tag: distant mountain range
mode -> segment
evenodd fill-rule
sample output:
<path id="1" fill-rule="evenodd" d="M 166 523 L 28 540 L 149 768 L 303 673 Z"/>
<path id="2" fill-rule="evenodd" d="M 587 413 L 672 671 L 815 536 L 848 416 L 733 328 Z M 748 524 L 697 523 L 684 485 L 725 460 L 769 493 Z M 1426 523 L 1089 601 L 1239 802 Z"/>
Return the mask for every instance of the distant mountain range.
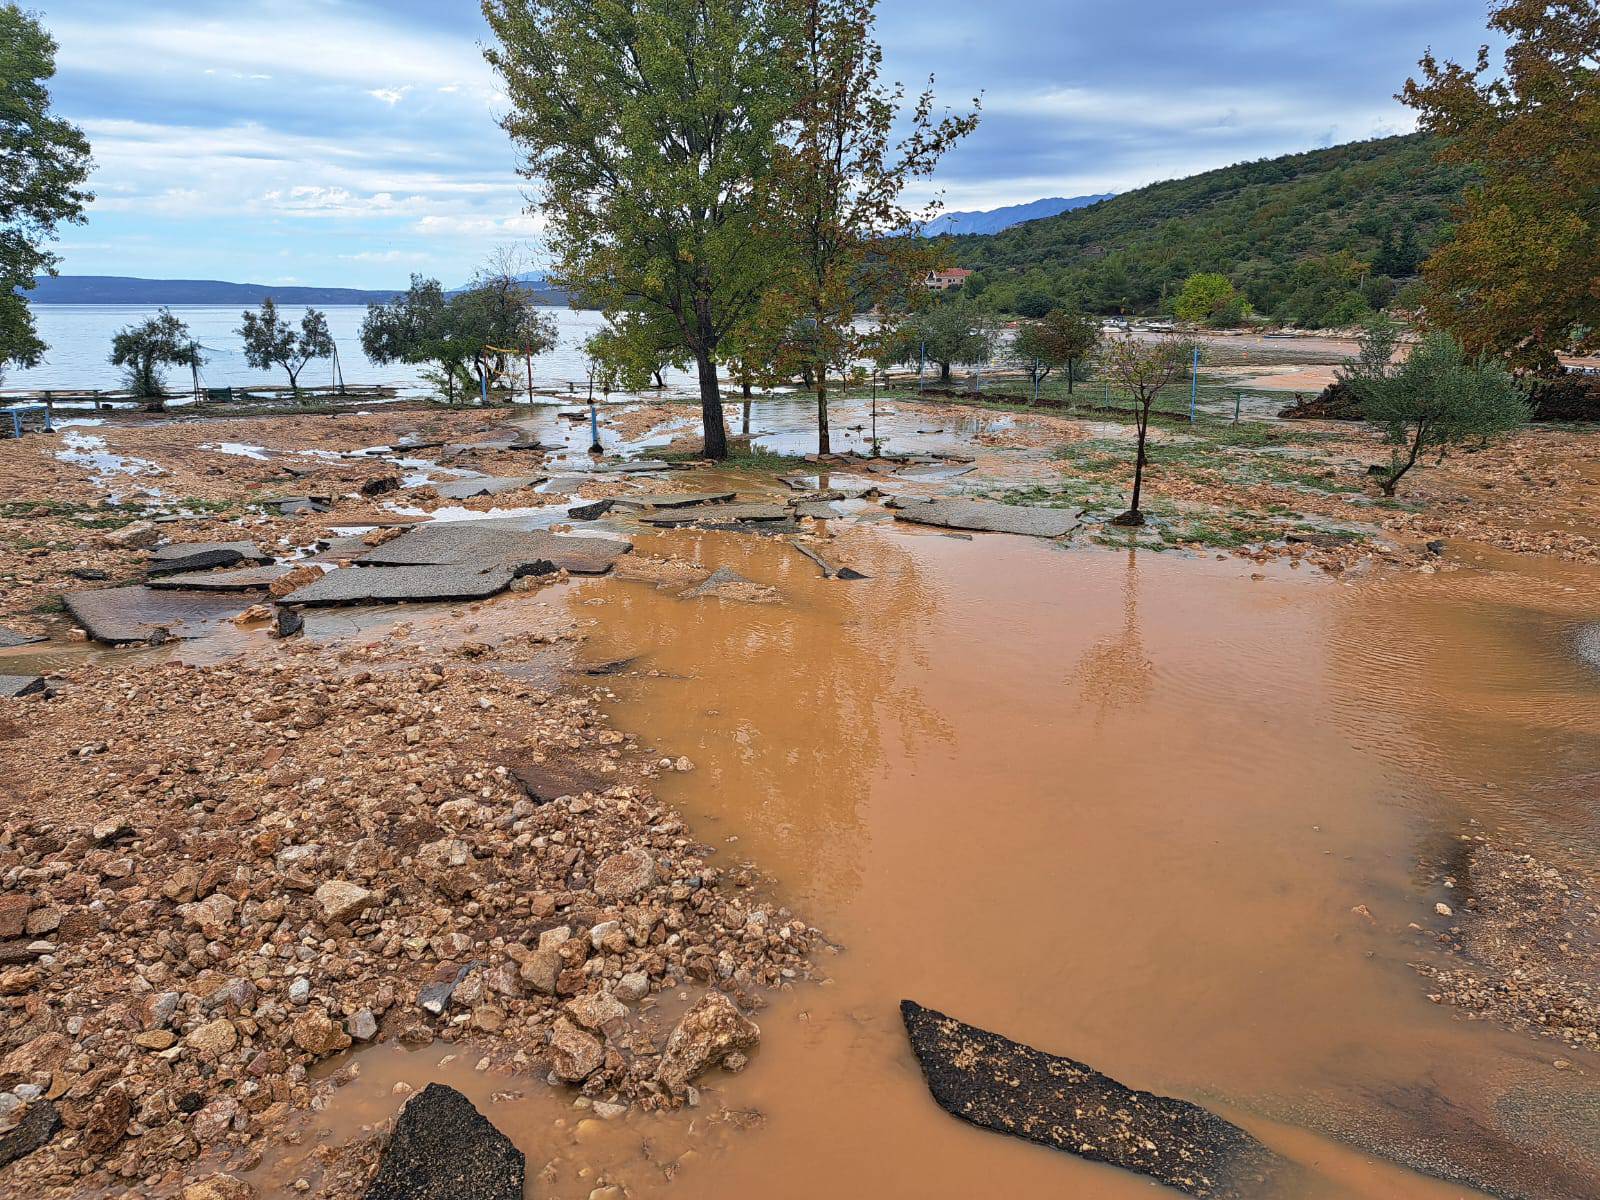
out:
<path id="1" fill-rule="evenodd" d="M 945 213 L 928 223 L 921 232 L 928 237 L 993 234 L 1023 223 L 1050 217 L 1110 199 L 1115 194 L 1108 193 L 1067 198 L 1055 197 L 984 211 Z"/>
<path id="2" fill-rule="evenodd" d="M 268 297 L 283 305 L 357 305 L 387 301 L 400 294 L 402 289 L 373 290 L 348 288 L 243 284 L 212 280 L 162 280 L 115 276 L 65 275 L 37 278 L 35 288 L 26 296 L 34 304 L 86 305 L 97 304 L 141 305 L 256 305 Z M 540 304 L 565 305 L 566 293 L 548 284 L 542 272 L 519 277 Z"/>

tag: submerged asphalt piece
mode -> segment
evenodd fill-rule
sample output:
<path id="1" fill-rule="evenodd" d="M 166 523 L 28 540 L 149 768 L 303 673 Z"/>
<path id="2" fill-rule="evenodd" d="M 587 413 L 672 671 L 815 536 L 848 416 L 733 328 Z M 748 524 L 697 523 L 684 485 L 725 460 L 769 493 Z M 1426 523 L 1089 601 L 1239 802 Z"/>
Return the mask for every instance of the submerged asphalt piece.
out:
<path id="1" fill-rule="evenodd" d="M 472 566 L 450 565 L 401 566 L 340 568 L 280 599 L 281 604 L 317 606 L 393 602 L 448 602 L 486 599 L 506 589 L 519 572 L 510 566 L 493 566 L 485 570 Z M 554 570 L 545 563 L 546 573 Z"/>
<path id="2" fill-rule="evenodd" d="M 21 697 L 43 692 L 47 689 L 44 678 L 40 676 L 10 675 L 0 674 L 0 698 Z"/>
<path id="3" fill-rule="evenodd" d="M 202 570 L 218 567 L 232 567 L 243 563 L 268 564 L 273 560 L 253 542 L 201 542 L 169 544 L 152 551 L 146 574 L 152 576 Z"/>
<path id="4" fill-rule="evenodd" d="M 157 589 L 186 589 L 215 592 L 246 591 L 265 589 L 282 577 L 297 569 L 296 564 L 274 564 L 217 571 L 199 571 L 161 576 L 150 580 L 148 586 Z"/>
<path id="5" fill-rule="evenodd" d="M 46 640 L 43 636 L 25 634 L 0 626 L 0 648 L 9 648 L 36 643 Z"/>
<path id="6" fill-rule="evenodd" d="M 641 518 L 644 523 L 656 526 L 670 527 L 706 522 L 729 524 L 783 520 L 791 516 L 791 510 L 785 505 L 759 503 L 717 503 L 697 505 L 666 512 L 653 512 Z"/>
<path id="7" fill-rule="evenodd" d="M 673 509 L 732 501 L 737 493 L 732 491 L 722 492 L 667 494 L 656 493 L 616 497 L 615 504 L 620 507 Z"/>
<path id="8" fill-rule="evenodd" d="M 946 528 L 1017 534 L 1050 538 L 1060 537 L 1080 526 L 1081 510 L 1028 507 L 950 498 L 930 499 L 896 498 L 888 502 L 898 520 Z"/>
<path id="9" fill-rule="evenodd" d="M 433 483 L 433 487 L 441 498 L 454 499 L 465 499 L 501 493 L 536 486 L 545 481 L 545 477 L 539 476 L 515 477 L 499 477 L 483 476 Z"/>
<path id="10" fill-rule="evenodd" d="M 1051 1055 L 904 1000 L 900 1010 L 914 1052 L 937 1104 L 951 1114 L 975 1125 L 1145 1175 L 1193 1196 L 1243 1200 L 1263 1196 L 1268 1181 L 1285 1168 L 1284 1162 L 1243 1129 L 1190 1102 L 1131 1089 L 1077 1061 Z"/>
<path id="11" fill-rule="evenodd" d="M 791 543 L 797 551 L 817 565 L 826 579 L 859 580 L 869 579 L 870 576 L 846 566 L 836 565 L 825 558 L 821 553 L 801 542 L 795 541 Z"/>
<path id="12" fill-rule="evenodd" d="M 64 594 L 62 599 L 70 615 L 93 639 L 113 645 L 146 641 L 164 631 L 167 636 L 183 638 L 203 637 L 212 627 L 238 614 L 248 601 L 238 595 L 201 593 L 191 590 L 163 590 L 141 585 Z"/>
<path id="13" fill-rule="evenodd" d="M 405 1103 L 363 1200 L 522 1200 L 526 1158 L 460 1091 L 433 1082 Z"/>
<path id="14" fill-rule="evenodd" d="M 633 550 L 630 542 L 602 537 L 562 537 L 543 530 L 519 530 L 491 520 L 432 523 L 417 527 L 356 557 L 360 563 L 379 565 L 456 565 L 483 569 L 505 565 L 522 573 L 542 562 L 579 574 L 604 574 L 617 559 Z"/>

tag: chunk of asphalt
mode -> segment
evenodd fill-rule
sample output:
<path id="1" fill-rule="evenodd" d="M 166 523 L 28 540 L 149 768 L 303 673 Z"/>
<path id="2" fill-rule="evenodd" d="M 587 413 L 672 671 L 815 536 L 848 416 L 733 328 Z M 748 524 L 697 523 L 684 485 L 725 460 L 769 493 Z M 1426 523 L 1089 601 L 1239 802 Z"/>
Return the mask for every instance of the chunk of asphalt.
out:
<path id="1" fill-rule="evenodd" d="M 17 698 L 45 692 L 46 684 L 43 676 L 11 675 L 0 674 L 0 698 Z"/>
<path id="2" fill-rule="evenodd" d="M 736 492 L 721 492 L 689 493 L 676 494 L 668 493 L 654 493 L 616 497 L 615 502 L 619 507 L 675 509 L 710 504 L 718 504 L 734 500 Z"/>
<path id="3" fill-rule="evenodd" d="M 187 589 L 211 592 L 248 591 L 265 589 L 297 568 L 294 564 L 274 564 L 217 571 L 196 571 L 156 577 L 148 580 L 148 586 L 155 589 Z"/>
<path id="4" fill-rule="evenodd" d="M 545 481 L 545 477 L 539 476 L 515 477 L 498 477 L 484 476 L 441 482 L 432 484 L 439 497 L 449 499 L 466 499 L 512 491 L 535 486 Z"/>
<path id="5" fill-rule="evenodd" d="M 19 1124 L 0 1136 L 0 1169 L 46 1145 L 61 1127 L 62 1121 L 56 1106 L 47 1099 L 37 1099 L 30 1103 Z"/>
<path id="6" fill-rule="evenodd" d="M 684 526 L 705 522 L 728 524 L 785 520 L 791 516 L 791 510 L 785 505 L 762 503 L 718 503 L 697 505 L 674 510 L 649 513 L 641 518 L 643 523 L 660 527 Z"/>
<path id="7" fill-rule="evenodd" d="M 504 591 L 519 572 L 510 566 L 494 566 L 484 570 L 469 565 L 427 565 L 336 568 L 319 579 L 279 599 L 280 604 L 312 606 L 398 602 L 445 602 L 482 600 Z"/>
<path id="8" fill-rule="evenodd" d="M 363 1200 L 522 1200 L 525 1182 L 525 1156 L 513 1143 L 479 1112 L 466 1096 L 445 1084 L 431 1083 L 405 1103 L 380 1158 L 377 1169 Z"/>
<path id="9" fill-rule="evenodd" d="M 1048 1054 L 904 999 L 900 1010 L 913 1050 L 936 1102 L 947 1112 L 974 1125 L 1144 1175 L 1190 1195 L 1225 1200 L 1245 1200 L 1267 1194 L 1268 1181 L 1284 1172 L 1286 1163 L 1244 1130 L 1191 1102 L 1131 1089 L 1075 1060 Z"/>
<path id="10" fill-rule="evenodd" d="M 1063 536 L 1079 526 L 1082 510 L 1029 507 L 952 498 L 926 499 L 900 497 L 886 502 L 898 520 L 938 527 L 1054 538 Z"/>
<path id="11" fill-rule="evenodd" d="M 511 775 L 522 788 L 528 798 L 537 804 L 544 804 L 565 796 L 576 796 L 588 792 L 598 794 L 615 785 L 614 781 L 546 760 L 541 763 L 526 763 L 508 766 Z"/>
<path id="12" fill-rule="evenodd" d="M 616 504 L 615 499 L 608 498 L 589 502 L 576 504 L 569 507 L 566 514 L 571 520 L 582 521 L 595 519 L 610 511 Z"/>
<path id="13" fill-rule="evenodd" d="M 834 564 L 825 558 L 821 553 L 799 541 L 794 541 L 790 543 L 801 554 L 812 561 L 821 569 L 823 577 L 827 579 L 862 580 L 870 577 L 851 568 Z"/>
<path id="14" fill-rule="evenodd" d="M 32 644 L 46 640 L 43 636 L 25 634 L 2 627 L 0 627 L 0 648 L 11 648 L 24 645 Z"/>
<path id="15" fill-rule="evenodd" d="M 605 574 L 617 559 L 632 551 L 631 543 L 617 539 L 594 537 L 563 537 L 541 530 L 519 530 L 492 522 L 465 521 L 434 523 L 417 527 L 357 557 L 362 564 L 401 565 L 454 565 L 484 568 L 502 565 L 521 569 L 543 561 L 576 574 Z"/>
<path id="16" fill-rule="evenodd" d="M 246 563 L 261 565 L 269 564 L 273 559 L 252 542 L 170 543 L 151 552 L 146 575 L 154 576 L 204 570 L 219 567 L 231 567 Z"/>
<path id="17" fill-rule="evenodd" d="M 238 595 L 201 593 L 191 590 L 164 590 L 140 585 L 64 594 L 62 600 L 69 614 L 93 639 L 109 644 L 125 644 L 169 637 L 190 638 L 205 636 L 215 627 L 239 613 L 247 601 Z"/>
<path id="18" fill-rule="evenodd" d="M 283 498 L 273 502 L 281 515 L 290 516 L 305 514 L 322 514 L 332 511 L 332 498 L 325 496 L 304 496 Z"/>

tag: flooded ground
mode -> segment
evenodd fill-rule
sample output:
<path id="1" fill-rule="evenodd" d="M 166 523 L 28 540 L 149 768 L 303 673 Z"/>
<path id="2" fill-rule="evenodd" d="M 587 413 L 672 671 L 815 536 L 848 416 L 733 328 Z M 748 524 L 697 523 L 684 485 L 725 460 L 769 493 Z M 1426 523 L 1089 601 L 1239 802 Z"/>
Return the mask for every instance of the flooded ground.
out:
<path id="1" fill-rule="evenodd" d="M 639 535 L 639 552 L 687 557 L 778 588 L 779 605 L 686 601 L 643 584 L 603 579 L 575 587 L 568 602 L 593 662 L 638 658 L 611 686 L 618 723 L 697 766 L 660 789 L 731 862 L 752 861 L 777 878 L 780 894 L 841 944 L 827 985 L 796 988 L 760 1016 L 767 1035 L 752 1067 L 715 1085 L 715 1105 L 762 1114 L 743 1135 L 673 1117 L 590 1121 L 538 1081 L 476 1076 L 464 1060 L 438 1067 L 439 1052 L 378 1051 L 327 1114 L 340 1137 L 393 1109 L 392 1083 L 444 1078 L 469 1091 L 549 1176 L 533 1194 L 582 1197 L 606 1183 L 639 1197 L 1144 1195 L 1145 1181 L 953 1123 L 928 1097 L 895 1010 L 904 996 L 1096 1067 L 1134 1086 L 1191 1098 L 1225 1114 L 1304 1167 L 1284 1196 L 1445 1197 L 1479 1193 L 1404 1170 L 1389 1159 L 1512 1194 L 1582 1196 L 1595 1177 L 1600 1088 L 1587 1073 L 1557 1074 L 1557 1049 L 1458 1018 L 1430 1001 L 1408 961 L 1430 954 L 1433 895 L 1418 887 L 1414 867 L 1479 822 L 1518 837 L 1597 843 L 1594 816 L 1565 783 L 1600 754 L 1600 679 L 1571 649 L 1596 573 L 1510 573 L 1503 561 L 1469 574 L 1345 585 L 1282 568 L 981 536 L 969 540 L 895 526 L 848 529 L 831 550 L 871 579 L 829 582 L 781 539 L 689 532 Z"/>
<path id="2" fill-rule="evenodd" d="M 336 649 L 378 640 L 449 653 L 538 631 L 576 631 L 556 655 L 485 664 L 546 687 L 600 687 L 609 719 L 657 756 L 693 761 L 651 783 L 728 870 L 744 867 L 837 945 L 821 982 L 786 985 L 759 1014 L 763 1044 L 744 1072 L 706 1078 L 698 1110 L 602 1116 L 531 1061 L 517 1072 L 442 1042 L 413 1052 L 392 1041 L 322 1064 L 342 1085 L 250 1174 L 263 1198 L 315 1193 L 319 1147 L 346 1145 L 392 1117 L 407 1092 L 435 1079 L 458 1086 L 527 1153 L 530 1197 L 626 1197 L 1151 1195 L 1147 1180 L 960 1125 L 933 1105 L 896 1010 L 905 997 L 1098 1069 L 1129 1085 L 1196 1101 L 1238 1123 L 1297 1165 L 1280 1197 L 1589 1197 L 1600 1179 L 1600 1088 L 1594 1055 L 1499 1027 L 1434 1001 L 1413 964 L 1439 961 L 1454 893 L 1421 864 L 1451 864 L 1468 834 L 1591 863 L 1600 855 L 1600 672 L 1591 660 L 1600 566 L 1454 539 L 1447 567 L 1329 575 L 1299 562 L 1033 538 L 955 534 L 899 523 L 871 501 L 849 500 L 821 550 L 868 578 L 830 581 L 783 536 L 650 528 L 621 508 L 579 530 L 630 538 L 636 554 L 732 571 L 777 593 L 773 604 L 688 598 L 640 579 L 592 578 L 478 604 L 308 612 L 305 643 Z M 1123 427 L 879 402 L 878 437 L 897 451 L 968 457 L 928 475 L 832 475 L 824 464 L 791 464 L 808 486 L 974 489 L 1052 472 L 1073 439 L 1125 440 Z M 213 662 L 262 650 L 265 630 L 229 626 L 200 641 L 118 651 L 58 639 L 6 652 L 10 669 L 54 674 L 90 663 Z M 526 529 L 565 525 L 575 486 L 552 478 L 544 504 L 494 508 L 378 501 L 378 512 L 447 522 L 498 517 Z M 589 430 L 582 411 L 546 409 L 516 423 L 552 447 L 545 472 L 584 474 Z M 758 404 L 749 430 L 759 451 L 794 454 L 812 448 L 810 402 L 800 397 Z M 764 471 L 671 471 L 670 488 L 781 499 L 787 487 Z M 1517 528 L 1585 539 L 1595 526 L 1581 495 L 1570 508 L 1517 516 Z M 659 453 L 686 422 L 676 413 L 639 431 L 607 425 L 607 448 Z M 865 451 L 872 440 L 870 399 L 835 408 L 835 446 Z M 660 1033 L 698 993 L 686 985 L 647 999 L 640 1020 Z M 377 455 L 391 468 L 456 477 L 430 450 Z M 248 471 L 283 451 L 218 440 L 213 451 Z M 59 459 L 112 487 L 104 462 Z M 616 488 L 661 489 L 664 475 Z"/>

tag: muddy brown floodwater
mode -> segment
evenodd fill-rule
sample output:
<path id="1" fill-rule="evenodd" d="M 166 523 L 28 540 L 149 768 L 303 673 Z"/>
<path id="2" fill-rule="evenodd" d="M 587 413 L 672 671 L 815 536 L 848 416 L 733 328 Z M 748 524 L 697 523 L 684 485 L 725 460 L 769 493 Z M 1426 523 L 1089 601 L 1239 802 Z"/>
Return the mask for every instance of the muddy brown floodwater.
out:
<path id="1" fill-rule="evenodd" d="M 697 769 L 662 777 L 658 788 L 731 863 L 749 860 L 776 877 L 779 896 L 840 944 L 825 984 L 797 986 L 758 1016 L 766 1036 L 747 1071 L 709 1081 L 715 1104 L 764 1114 L 759 1127 L 724 1136 L 702 1113 L 590 1121 L 537 1080 L 484 1111 L 529 1153 L 530 1195 L 583 1197 L 608 1182 L 635 1196 L 800 1197 L 1150 1196 L 1148 1181 L 962 1125 L 934 1107 L 907 1045 L 895 1006 L 907 997 L 1148 1089 L 1196 1100 L 1242 1125 L 1304 1168 L 1282 1193 L 1294 1197 L 1464 1197 L 1475 1179 L 1504 1195 L 1592 1196 L 1600 1097 L 1590 1061 L 1557 1075 L 1560 1046 L 1512 1034 L 1431 1003 L 1409 962 L 1433 954 L 1433 899 L 1416 868 L 1473 828 L 1594 849 L 1598 818 L 1569 782 L 1600 762 L 1600 675 L 1573 651 L 1600 573 L 1485 554 L 1465 571 L 1344 582 L 1281 567 L 982 535 L 967 540 L 901 525 L 847 527 L 829 555 L 869 574 L 869 581 L 830 582 L 782 540 L 694 530 L 638 535 L 638 550 L 727 566 L 781 592 L 778 605 L 684 600 L 636 581 L 585 581 L 560 600 L 587 631 L 593 662 L 641 656 L 633 671 L 610 680 L 617 723 Z M 422 1053 L 380 1049 L 362 1056 L 362 1075 L 324 1115 L 335 1139 L 393 1111 L 392 1082 L 447 1078 L 483 1103 L 508 1084 Z"/>

